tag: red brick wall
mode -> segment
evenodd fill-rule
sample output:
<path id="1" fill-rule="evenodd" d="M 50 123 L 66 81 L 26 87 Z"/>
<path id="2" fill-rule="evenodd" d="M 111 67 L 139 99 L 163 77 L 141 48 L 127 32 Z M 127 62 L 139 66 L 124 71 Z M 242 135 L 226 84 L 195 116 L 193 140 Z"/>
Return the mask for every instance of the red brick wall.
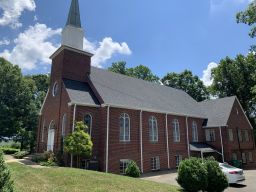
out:
<path id="1" fill-rule="evenodd" d="M 169 142 L 170 166 L 171 168 L 175 168 L 176 166 L 175 156 L 178 155 L 182 155 L 183 160 L 184 159 L 188 157 L 187 142 L 187 136 L 186 121 L 186 117 L 182 116 L 174 116 L 168 115 L 168 128 Z M 176 119 L 179 121 L 180 133 L 180 142 L 174 142 L 173 135 L 173 131 L 172 122 L 175 118 Z"/>
<path id="2" fill-rule="evenodd" d="M 142 125 L 143 135 L 142 133 L 143 139 L 143 152 L 144 168 L 144 172 L 148 172 L 151 171 L 151 158 L 154 157 L 159 156 L 160 162 L 160 168 L 163 169 L 168 169 L 167 147 L 166 140 L 166 128 L 166 123 L 165 114 L 154 113 L 148 112 L 143 112 L 142 115 Z M 150 141 L 149 132 L 149 119 L 152 115 L 153 116 L 157 119 L 158 129 L 158 142 L 152 142 Z"/>
<path id="3" fill-rule="evenodd" d="M 223 132 L 224 143 L 225 159 L 226 161 L 230 161 L 232 156 L 232 152 L 233 152 L 237 153 L 238 159 L 241 159 L 241 154 L 242 152 L 246 152 L 246 153 L 250 151 L 253 152 L 253 158 L 255 163 L 256 161 L 256 154 L 255 147 L 253 139 L 253 132 L 239 104 L 237 100 L 235 100 L 234 106 L 233 106 L 230 117 L 228 121 L 228 126 Z M 243 130 L 248 130 L 249 134 L 249 137 L 250 141 L 248 142 L 242 141 L 244 142 L 240 142 L 240 151 L 239 149 L 239 145 L 237 131 L 238 129 Z M 228 129 L 232 129 L 233 130 L 234 140 L 233 142 L 228 140 Z"/>
<path id="4" fill-rule="evenodd" d="M 55 127 L 56 125 L 54 144 L 55 148 L 54 149 L 56 153 L 60 150 L 61 134 L 62 122 L 62 118 L 65 113 L 67 114 L 67 124 L 70 122 L 70 117 L 69 115 L 70 111 L 70 107 L 68 106 L 69 98 L 65 89 L 62 80 L 60 84 L 59 82 L 59 89 L 58 94 L 54 97 L 53 97 L 51 89 L 50 90 L 47 97 L 42 111 L 40 125 L 39 123 L 39 128 L 37 144 L 38 148 L 37 151 L 39 152 L 43 152 L 47 150 L 48 130 L 50 124 L 52 120 L 55 122 Z M 44 128 L 43 143 L 42 140 L 42 132 L 43 124 L 45 125 Z M 69 130 L 68 124 L 65 131 L 67 134 Z M 56 81 L 52 81 L 53 83 Z M 51 84 L 52 88 L 53 84 Z"/>

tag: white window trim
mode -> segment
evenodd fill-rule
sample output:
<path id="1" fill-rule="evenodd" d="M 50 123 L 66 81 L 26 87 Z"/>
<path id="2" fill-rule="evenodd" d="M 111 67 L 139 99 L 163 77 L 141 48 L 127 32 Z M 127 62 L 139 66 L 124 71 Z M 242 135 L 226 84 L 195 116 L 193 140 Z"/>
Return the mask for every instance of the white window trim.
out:
<path id="1" fill-rule="evenodd" d="M 52 96 L 55 97 L 56 97 L 57 93 L 58 95 L 59 87 L 58 82 L 56 81 L 53 86 L 52 89 Z M 55 94 L 55 88 L 57 85 L 57 91 Z"/>
<path id="2" fill-rule="evenodd" d="M 247 157 L 245 152 L 243 152 L 242 155 L 242 163 L 245 164 L 247 163 Z"/>
<path id="3" fill-rule="evenodd" d="M 192 123 L 192 142 L 198 142 L 198 129 L 197 124 L 194 120 Z"/>
<path id="4" fill-rule="evenodd" d="M 122 113 L 119 118 L 119 138 L 120 142 L 130 142 L 130 118 L 128 114 L 126 113 Z M 126 132 L 125 128 L 126 130 L 125 123 L 126 119 L 128 119 L 129 126 L 128 127 L 128 139 L 126 139 Z M 120 119 L 124 120 L 123 121 L 123 127 L 120 126 Z M 123 129 L 123 134 L 121 137 L 121 129 Z"/>
<path id="5" fill-rule="evenodd" d="M 150 142 L 158 142 L 158 123 L 156 117 L 152 116 L 149 118 L 149 132 Z M 155 132 L 154 130 L 154 123 L 155 121 L 156 128 Z M 153 134 L 150 134 L 151 133 Z"/>
<path id="6" fill-rule="evenodd" d="M 55 125 L 56 126 L 54 120 L 52 120 L 49 125 L 48 130 L 48 136 L 47 147 L 47 151 L 53 151 L 54 147 L 55 133 L 55 129 L 56 129 Z M 51 128 L 53 124 L 54 126 L 53 130 L 54 130 L 53 134 L 54 132 L 53 137 L 53 143 L 48 143 L 52 141 L 50 139 L 49 137 L 50 133 L 49 135 Z M 49 145 L 50 144 L 52 145 Z"/>
<path id="7" fill-rule="evenodd" d="M 120 159 L 119 164 L 120 174 L 124 175 L 125 173 L 125 171 L 127 167 L 131 160 L 129 159 Z M 120 165 L 122 162 L 122 171 L 121 169 L 121 165 Z M 126 165 L 126 166 L 123 165 L 127 164 Z"/>
<path id="8" fill-rule="evenodd" d="M 248 160 L 249 162 L 253 162 L 253 153 L 252 152 L 248 152 Z"/>
<path id="9" fill-rule="evenodd" d="M 44 137 L 45 123 L 45 118 L 43 121 L 43 124 L 41 132 L 41 142 L 44 142 Z"/>
<path id="10" fill-rule="evenodd" d="M 228 129 L 228 133 L 229 141 L 232 142 L 234 141 L 234 138 L 233 129 Z"/>
<path id="11" fill-rule="evenodd" d="M 232 155 L 232 160 L 237 160 L 238 158 L 237 157 L 237 153 L 233 152 Z M 234 157 L 235 157 L 235 158 L 234 159 Z"/>
<path id="12" fill-rule="evenodd" d="M 216 140 L 215 134 L 215 130 L 213 129 L 207 129 L 205 130 L 206 140 L 208 142 L 215 142 Z M 214 138 L 211 137 L 212 135 L 213 137 Z"/>
<path id="13" fill-rule="evenodd" d="M 66 130 L 67 118 L 67 114 L 65 113 L 62 118 L 62 124 L 61 135 L 64 139 Z"/>
<path id="14" fill-rule="evenodd" d="M 159 156 L 155 156 L 157 157 L 152 157 L 151 160 L 151 170 L 154 171 L 160 170 L 160 160 Z"/>
<path id="15" fill-rule="evenodd" d="M 245 142 L 250 142 L 249 133 L 249 131 L 248 130 L 244 130 L 244 136 Z"/>
<path id="16" fill-rule="evenodd" d="M 91 137 L 92 133 L 92 125 L 93 119 L 91 114 L 88 113 L 84 115 L 84 120 L 87 115 L 90 116 L 91 122 L 90 123 L 90 127 L 88 127 L 90 131 L 89 134 Z"/>
<path id="17" fill-rule="evenodd" d="M 173 134 L 173 141 L 176 142 L 180 142 L 180 130 L 179 121 L 176 119 L 175 118 L 172 122 Z"/>
<path id="18" fill-rule="evenodd" d="M 182 160 L 182 155 L 177 154 L 176 156 L 175 154 L 175 162 L 177 168 Z M 177 160 L 178 160 L 178 161 L 177 162 Z"/>

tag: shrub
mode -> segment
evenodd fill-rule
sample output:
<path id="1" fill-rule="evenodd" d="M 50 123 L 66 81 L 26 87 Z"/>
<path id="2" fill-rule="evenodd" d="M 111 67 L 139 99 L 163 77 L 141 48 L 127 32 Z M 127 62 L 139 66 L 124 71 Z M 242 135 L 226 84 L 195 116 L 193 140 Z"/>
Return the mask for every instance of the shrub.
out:
<path id="1" fill-rule="evenodd" d="M 36 154 L 32 156 L 31 160 L 36 163 L 41 163 L 39 162 L 47 161 L 47 159 L 45 155 L 43 154 Z"/>
<path id="2" fill-rule="evenodd" d="M 10 145 L 11 148 L 20 149 L 21 145 L 20 143 L 16 142 L 12 142 Z"/>
<path id="3" fill-rule="evenodd" d="M 49 161 L 43 161 L 45 162 L 40 162 L 40 165 L 43 166 L 47 166 L 48 167 L 53 166 L 57 166 L 59 165 L 55 162 Z"/>
<path id="4" fill-rule="evenodd" d="M 57 165 L 57 160 L 53 152 L 49 151 L 46 152 L 42 153 L 44 154 L 36 154 L 32 157 L 32 161 L 38 163 L 42 166 L 57 166 L 58 164 Z"/>
<path id="5" fill-rule="evenodd" d="M 205 166 L 207 170 L 208 178 L 208 184 L 207 191 L 210 192 L 221 192 L 225 190 L 228 186 L 228 181 L 226 177 L 222 171 L 221 170 L 219 166 L 218 162 L 215 161 L 214 158 L 208 158 L 204 163 Z"/>
<path id="6" fill-rule="evenodd" d="M 125 171 L 125 174 L 128 176 L 138 178 L 136 177 L 140 177 L 140 172 L 139 168 L 136 163 L 137 162 L 131 161 L 130 161 Z"/>
<path id="7" fill-rule="evenodd" d="M 187 159 L 181 162 L 178 169 L 178 176 L 177 181 L 180 185 L 182 187 L 187 191 L 196 192 L 202 190 L 204 191 L 207 187 L 208 183 L 207 178 L 207 170 L 203 163 L 202 164 L 202 160 L 197 158 L 189 158 L 191 159 Z"/>
<path id="8" fill-rule="evenodd" d="M 11 179 L 11 176 L 10 171 L 7 167 L 4 161 L 3 154 L 3 153 L 0 149 L 0 191 L 3 192 L 12 192 L 14 191 L 14 187 L 13 182 Z"/>
<path id="9" fill-rule="evenodd" d="M 16 152 L 13 156 L 14 156 L 14 158 L 18 159 L 22 159 L 30 153 L 26 151 L 18 151 L 20 152 Z"/>
<path id="10" fill-rule="evenodd" d="M 1 147 L 0 150 L 3 150 L 1 151 L 5 154 L 9 154 L 7 155 L 13 154 L 20 151 L 18 150 L 20 149 L 11 148 L 7 147 L 9 148 L 5 147 Z"/>

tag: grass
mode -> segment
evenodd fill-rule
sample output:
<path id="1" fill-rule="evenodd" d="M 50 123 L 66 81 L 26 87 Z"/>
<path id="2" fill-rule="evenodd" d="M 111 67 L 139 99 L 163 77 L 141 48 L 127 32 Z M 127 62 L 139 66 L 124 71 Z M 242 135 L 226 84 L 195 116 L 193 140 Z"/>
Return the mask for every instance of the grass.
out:
<path id="1" fill-rule="evenodd" d="M 162 184 L 148 181 L 110 174 L 67 168 L 51 168 L 37 169 L 27 166 L 16 163 L 9 163 L 8 165 L 12 172 L 12 177 L 14 181 L 16 190 L 18 192 L 37 192 L 41 191 L 48 192 L 81 192 L 79 191 L 88 192 L 143 192 L 175 192 L 179 190 L 177 187 L 165 184 Z"/>

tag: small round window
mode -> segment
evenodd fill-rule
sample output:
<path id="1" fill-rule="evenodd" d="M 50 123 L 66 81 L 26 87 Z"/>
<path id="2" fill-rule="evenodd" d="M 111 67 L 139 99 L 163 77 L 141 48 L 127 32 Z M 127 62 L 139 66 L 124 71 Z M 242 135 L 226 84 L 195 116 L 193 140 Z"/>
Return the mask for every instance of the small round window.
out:
<path id="1" fill-rule="evenodd" d="M 53 96 L 55 97 L 57 95 L 58 91 L 58 83 L 56 81 L 53 86 L 52 93 Z"/>

